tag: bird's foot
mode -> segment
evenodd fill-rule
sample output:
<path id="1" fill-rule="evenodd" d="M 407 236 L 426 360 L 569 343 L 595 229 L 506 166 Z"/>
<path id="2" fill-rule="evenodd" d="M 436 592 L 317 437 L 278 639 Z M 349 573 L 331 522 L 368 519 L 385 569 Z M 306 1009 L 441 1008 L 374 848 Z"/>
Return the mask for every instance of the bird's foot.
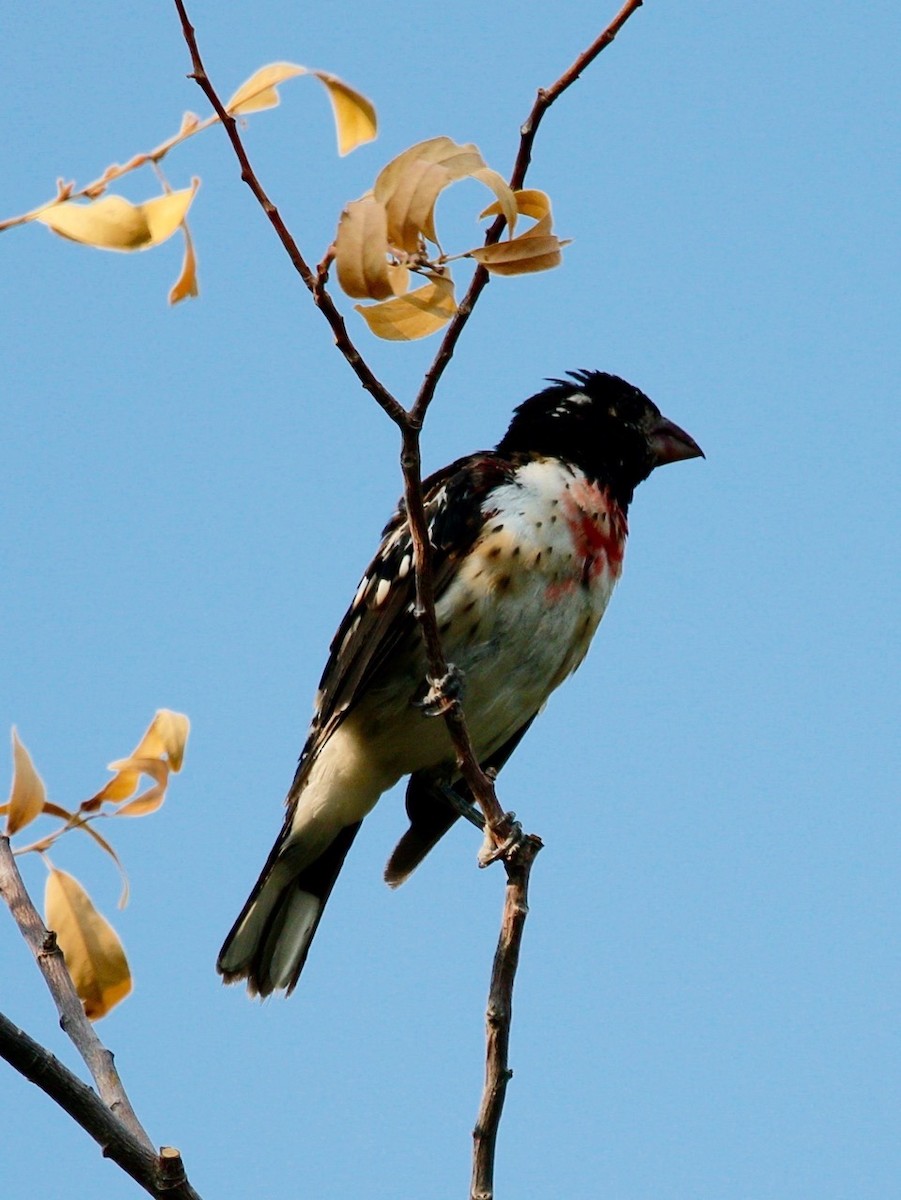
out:
<path id="1" fill-rule="evenodd" d="M 423 697 L 412 701 L 413 705 L 423 711 L 424 715 L 431 717 L 439 717 L 448 712 L 455 702 L 461 698 L 463 693 L 463 672 L 452 663 L 447 663 L 447 674 L 437 679 L 427 676 L 428 689 Z"/>
<path id="2" fill-rule="evenodd" d="M 524 836 L 522 826 L 515 818 L 515 812 L 510 811 L 504 814 L 503 822 L 492 830 L 486 830 L 485 839 L 478 855 L 478 864 L 480 868 L 489 866 L 500 859 L 506 858 L 509 853 L 523 842 Z M 502 842 L 496 840 L 497 834 L 504 838 Z"/>

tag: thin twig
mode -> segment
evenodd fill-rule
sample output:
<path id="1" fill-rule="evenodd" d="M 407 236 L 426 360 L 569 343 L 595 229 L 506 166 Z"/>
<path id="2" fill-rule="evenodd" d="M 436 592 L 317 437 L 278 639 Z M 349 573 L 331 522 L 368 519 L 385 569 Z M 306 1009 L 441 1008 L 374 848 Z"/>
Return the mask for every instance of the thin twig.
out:
<path id="1" fill-rule="evenodd" d="M 225 129 L 241 168 L 241 178 L 248 186 L 269 220 L 296 270 L 332 329 L 337 347 L 360 381 L 395 424 L 403 428 L 407 418 L 406 410 L 374 374 L 350 338 L 343 318 L 335 305 L 322 280 L 307 262 L 276 207 L 265 192 L 250 162 L 234 118 L 227 111 L 206 72 L 198 47 L 194 28 L 189 19 L 183 0 L 174 0 L 181 21 L 183 33 L 192 61 L 192 76 L 208 99 Z"/>
<path id="2" fill-rule="evenodd" d="M 109 1158 L 154 1197 L 167 1200 L 202 1200 L 186 1178 L 180 1155 L 174 1148 L 164 1147 L 159 1155 L 123 1125 L 91 1088 L 82 1081 L 53 1055 L 0 1013 L 0 1055 L 28 1080 L 38 1086 L 73 1118 L 100 1146 L 104 1156 Z"/>
<path id="3" fill-rule="evenodd" d="M 512 1020 L 512 997 L 525 921 L 528 913 L 528 886 L 531 867 L 542 846 L 540 839 L 531 835 L 525 838 L 504 861 L 507 879 L 501 928 L 493 965 L 486 1016 L 486 1065 L 485 1082 L 476 1125 L 473 1131 L 473 1168 L 470 1200 L 492 1200 L 494 1193 L 493 1177 L 497 1138 L 508 1081 L 513 1076 L 508 1064 L 509 1038 Z"/>
<path id="4" fill-rule="evenodd" d="M 8 906 L 25 940 L 32 951 L 59 1013 L 61 1027 L 72 1041 L 93 1077 L 102 1101 L 127 1132 L 148 1151 L 155 1155 L 153 1143 L 136 1116 L 115 1067 L 113 1055 L 100 1041 L 77 994 L 54 934 L 46 928 L 25 887 L 7 837 L 0 835 L 0 894 Z"/>
<path id="5" fill-rule="evenodd" d="M 220 119 L 216 114 L 192 125 L 183 125 L 182 129 L 151 151 L 135 154 L 124 164 L 111 164 L 98 178 L 79 188 L 72 183 L 58 182 L 57 196 L 22 215 L 0 221 L 0 232 L 34 221 L 43 213 L 61 203 L 83 198 L 95 199 L 107 191 L 110 184 L 127 174 L 149 164 L 156 168 L 165 156 L 176 146 L 208 128 Z"/>
<path id="6" fill-rule="evenodd" d="M 527 906 L 529 871 L 542 842 L 534 836 L 515 838 L 515 827 L 497 801 L 492 778 L 482 770 L 468 734 L 462 706 L 446 685 L 451 676 L 437 626 L 429 535 L 422 490 L 420 432 L 437 387 L 477 301 L 489 279 L 488 271 L 477 265 L 465 295 L 448 327 L 411 408 L 407 411 L 375 377 L 350 338 L 326 287 L 328 255 L 313 273 L 251 168 L 234 119 L 227 113 L 206 74 L 183 0 L 175 0 L 193 63 L 193 75 L 222 120 L 240 164 L 242 176 L 273 225 L 296 269 L 332 328 L 337 347 L 363 384 L 402 433 L 401 463 L 407 519 L 413 544 L 416 611 L 424 642 L 429 678 L 455 749 L 458 767 L 486 818 L 486 829 L 500 848 L 508 878 L 502 927 L 494 964 L 487 1017 L 488 1039 L 485 1086 L 474 1136 L 472 1200 L 489 1200 L 493 1195 L 493 1168 L 497 1136 L 509 1071 L 507 1057 L 512 1009 L 512 994 Z M 612 22 L 549 88 L 539 90 L 531 111 L 520 131 L 520 144 L 509 182 L 514 189 L 522 188 L 530 163 L 535 134 L 546 111 L 613 39 L 644 0 L 628 0 Z M 504 228 L 504 219 L 499 216 L 486 233 L 485 245 L 496 243 Z"/>
<path id="7" fill-rule="evenodd" d="M 578 79 L 580 75 L 614 39 L 625 23 L 643 5 L 643 0 L 628 0 L 618 14 L 595 40 L 550 87 L 539 89 L 531 111 L 521 127 L 519 148 L 509 182 L 513 190 L 522 189 L 531 161 L 532 148 L 539 125 L 548 108 Z M 410 414 L 421 423 L 434 396 L 437 385 L 452 356 L 461 333 L 490 277 L 486 269 L 478 265 L 473 275 L 468 289 L 446 330 L 436 355 L 425 376 Z M 505 225 L 504 217 L 498 217 L 486 233 L 485 246 L 498 242 Z"/>
<path id="8" fill-rule="evenodd" d="M 174 0 L 191 58 L 193 78 L 202 89 L 226 131 L 241 169 L 241 178 L 247 184 L 275 230 L 290 259 L 334 333 L 336 346 L 362 383 L 402 433 L 401 465 L 404 477 L 404 492 L 413 543 L 418 616 L 424 639 L 430 680 L 434 683 L 447 677 L 447 662 L 440 643 L 434 609 L 430 546 L 422 496 L 419 438 L 424 412 L 407 411 L 376 377 L 348 335 L 345 324 L 324 284 L 325 269 L 312 270 L 264 189 L 251 164 L 235 119 L 228 113 L 206 71 L 184 0 Z M 445 696 L 444 715 L 456 753 L 458 764 L 478 803 L 483 807 L 488 827 L 498 844 L 504 844 L 511 831 L 494 793 L 493 782 L 481 770 L 466 729 L 465 718 L 459 702 Z"/>

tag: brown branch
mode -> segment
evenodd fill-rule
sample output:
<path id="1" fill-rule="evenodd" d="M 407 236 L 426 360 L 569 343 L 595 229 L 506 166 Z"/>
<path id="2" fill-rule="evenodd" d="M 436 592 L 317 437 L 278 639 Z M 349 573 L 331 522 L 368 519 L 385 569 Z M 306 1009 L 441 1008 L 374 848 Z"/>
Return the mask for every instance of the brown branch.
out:
<path id="1" fill-rule="evenodd" d="M 290 258 L 333 331 L 337 347 L 365 387 L 402 432 L 401 463 L 406 511 L 413 546 L 416 610 L 425 648 L 433 705 L 446 721 L 460 771 L 486 818 L 486 829 L 503 859 L 508 878 L 501 932 L 494 962 L 487 1015 L 488 1038 L 485 1085 L 474 1137 L 472 1200 L 489 1200 L 493 1195 L 493 1169 L 497 1135 L 510 1073 L 507 1058 L 512 1012 L 512 994 L 525 918 L 529 874 L 542 842 L 535 836 L 522 837 L 497 800 L 492 778 L 482 770 L 468 734 L 463 709 L 451 686 L 453 679 L 437 627 L 430 542 L 422 492 L 420 432 L 437 387 L 477 301 L 489 279 L 488 271 L 477 265 L 467 291 L 447 329 L 410 410 L 406 410 L 375 377 L 349 337 L 342 319 L 326 289 L 329 254 L 312 272 L 252 169 L 234 119 L 226 112 L 205 71 L 183 0 L 175 0 L 193 63 L 193 77 L 206 94 L 225 127 L 241 167 L 241 173 L 275 229 Z M 549 88 L 539 90 L 531 111 L 520 131 L 520 144 L 509 183 L 515 190 L 522 187 L 530 164 L 535 135 L 546 111 L 613 40 L 644 0 L 628 0 L 612 22 Z M 505 228 L 500 216 L 486 232 L 485 245 L 496 243 Z"/>
<path id="2" fill-rule="evenodd" d="M 445 720 L 455 751 L 457 764 L 486 820 L 486 831 L 500 847 L 510 838 L 514 828 L 496 797 L 493 779 L 482 770 L 470 738 L 462 705 L 450 687 L 451 673 L 438 630 L 435 604 L 431 546 L 423 501 L 419 425 L 411 415 L 404 427 L 401 463 L 404 481 L 404 497 L 414 554 L 415 612 L 422 634 L 435 706 Z"/>
<path id="3" fill-rule="evenodd" d="M 202 1200 L 186 1178 L 179 1151 L 165 1146 L 158 1155 L 123 1125 L 97 1094 L 54 1056 L 0 1013 L 0 1055 L 25 1078 L 39 1087 L 79 1124 L 100 1146 L 104 1156 L 109 1158 L 154 1197 L 167 1200 Z"/>
<path id="4" fill-rule="evenodd" d="M 167 1146 L 158 1155 L 153 1144 L 137 1118 L 114 1064 L 114 1056 L 99 1040 L 77 993 L 54 934 L 46 928 L 24 885 L 7 836 L 0 836 L 0 893 L 34 955 L 59 1013 L 60 1025 L 77 1049 L 97 1085 L 96 1093 L 47 1050 L 0 1014 L 0 1054 L 17 1070 L 56 1101 L 100 1145 L 105 1156 L 110 1157 L 152 1195 L 177 1200 L 201 1200 L 187 1180 L 179 1152 Z"/>
<path id="5" fill-rule="evenodd" d="M 519 148 L 509 182 L 513 190 L 522 189 L 531 161 L 532 146 L 542 118 L 551 105 L 578 79 L 581 74 L 614 39 L 625 23 L 643 5 L 643 0 L 628 0 L 618 14 L 595 40 L 550 87 L 539 89 L 531 111 L 521 127 Z M 434 396 L 437 385 L 453 354 L 456 345 L 478 299 L 490 279 L 489 272 L 479 265 L 473 275 L 468 289 L 447 329 L 434 359 L 427 371 L 411 412 L 412 417 L 422 422 Z M 485 234 L 485 246 L 498 242 L 505 225 L 505 219 L 499 216 Z"/>
<path id="6" fill-rule="evenodd" d="M 549 107 L 578 79 L 581 74 L 615 38 L 625 23 L 643 5 L 643 0 L 628 0 L 606 28 L 584 52 L 578 56 L 570 67 L 548 89 L 539 89 L 532 109 L 521 129 L 520 145 L 510 183 L 513 188 L 521 188 L 531 161 L 532 146 L 540 123 Z"/>
<path id="7" fill-rule="evenodd" d="M 324 284 L 326 261 L 315 271 L 310 267 L 259 180 L 251 164 L 234 118 L 227 112 L 204 67 L 193 28 L 182 0 L 174 0 L 191 58 L 193 78 L 202 89 L 225 129 L 241 168 L 241 174 L 275 230 L 293 265 L 332 329 L 338 349 L 362 383 L 401 432 L 405 499 L 413 544 L 418 617 L 424 638 L 430 681 L 436 687 L 448 676 L 448 664 L 441 647 L 434 610 L 429 538 L 422 497 L 419 437 L 426 404 L 419 413 L 416 405 L 409 413 L 375 376 L 348 335 L 346 327 Z M 506 842 L 512 830 L 494 794 L 493 781 L 482 772 L 469 738 L 461 705 L 445 693 L 440 703 L 462 773 L 486 815 L 487 826 L 499 846 Z M 451 346 L 457 341 L 446 337 L 443 344 Z M 431 389 L 432 394 L 439 378 L 436 374 Z M 499 225 L 495 239 L 504 225 Z"/>
<path id="8" fill-rule="evenodd" d="M 508 1065 L 509 1036 L 512 1020 L 512 997 L 525 921 L 528 913 L 528 884 L 532 865 L 543 844 L 537 837 L 528 836 L 504 860 L 507 876 L 502 923 L 493 965 L 486 1016 L 486 1072 L 483 1093 L 476 1125 L 473 1131 L 473 1168 L 470 1200 L 492 1200 L 494 1193 L 493 1176 L 497 1136 L 508 1082 L 513 1075 Z"/>
<path id="9" fill-rule="evenodd" d="M 228 113 L 206 72 L 198 47 L 194 28 L 190 22 L 183 0 L 174 0 L 181 21 L 183 33 L 192 61 L 192 72 L 189 78 L 193 78 L 207 97 L 225 129 L 241 168 L 241 178 L 248 186 L 269 220 L 296 270 L 332 329 L 337 347 L 361 383 L 395 424 L 402 428 L 408 416 L 403 407 L 374 374 L 349 336 L 344 320 L 327 291 L 322 278 L 309 266 L 276 207 L 265 192 L 250 162 L 233 116 Z"/>
<path id="10" fill-rule="evenodd" d="M 115 1067 L 113 1054 L 101 1042 L 87 1017 L 53 933 L 46 928 L 25 887 L 7 837 L 0 838 L 0 894 L 8 906 L 26 942 L 32 951 L 59 1013 L 61 1028 L 70 1038 L 90 1071 L 102 1100 L 113 1115 L 131 1135 L 149 1151 L 154 1154 L 153 1143 L 136 1116 Z"/>

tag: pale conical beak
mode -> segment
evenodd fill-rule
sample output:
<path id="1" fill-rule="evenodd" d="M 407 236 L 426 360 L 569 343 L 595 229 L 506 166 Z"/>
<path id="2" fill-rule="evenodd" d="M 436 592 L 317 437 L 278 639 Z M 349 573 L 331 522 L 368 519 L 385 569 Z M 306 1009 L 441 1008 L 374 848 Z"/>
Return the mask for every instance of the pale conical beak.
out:
<path id="1" fill-rule="evenodd" d="M 655 428 L 651 432 L 649 439 L 653 454 L 655 467 L 697 457 L 705 457 L 700 447 L 687 433 L 668 419 L 661 417 Z"/>

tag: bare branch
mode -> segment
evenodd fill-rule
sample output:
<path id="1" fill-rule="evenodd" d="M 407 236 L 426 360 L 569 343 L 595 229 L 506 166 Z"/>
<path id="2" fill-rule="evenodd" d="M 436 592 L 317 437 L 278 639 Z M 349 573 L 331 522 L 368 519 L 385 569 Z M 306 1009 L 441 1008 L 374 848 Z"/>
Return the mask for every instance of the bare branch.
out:
<path id="1" fill-rule="evenodd" d="M 621 28 L 642 4 L 644 0 L 628 0 L 623 8 L 595 40 L 549 88 L 539 89 L 533 107 L 521 128 L 520 144 L 509 182 L 511 188 L 517 190 L 523 187 L 531 159 L 532 148 L 539 125 L 546 111 L 614 39 Z M 468 289 L 445 333 L 436 355 L 425 376 L 415 403 L 410 414 L 421 423 L 434 396 L 437 385 L 453 354 L 461 333 L 490 277 L 486 269 L 480 266 L 474 272 Z M 502 216 L 496 219 L 486 233 L 484 245 L 491 245 L 498 241 L 506 223 Z"/>
<path id="2" fill-rule="evenodd" d="M 513 1075 L 508 1065 L 509 1038 L 512 1019 L 512 997 L 525 921 L 528 913 L 528 885 L 532 864 L 543 843 L 537 837 L 528 836 L 504 860 L 507 877 L 501 929 L 493 965 L 486 1016 L 486 1071 L 484 1088 L 476 1125 L 473 1132 L 473 1169 L 470 1200 L 492 1200 L 494 1193 L 493 1176 L 497 1136 L 508 1082 Z"/>
<path id="3" fill-rule="evenodd" d="M 318 273 L 310 267 L 276 207 L 265 192 L 249 160 L 234 118 L 228 113 L 207 74 L 197 44 L 195 31 L 190 22 L 183 0 L 174 0 L 181 21 L 183 34 L 191 56 L 193 70 L 191 75 L 208 99 L 225 129 L 241 168 L 241 178 L 249 187 L 272 225 L 291 261 L 334 333 L 336 346 L 357 376 L 360 382 L 395 424 L 403 428 L 407 415 L 403 407 L 374 374 L 350 338 L 343 318 L 325 287 L 323 272 Z"/>
<path id="4" fill-rule="evenodd" d="M 110 1158 L 152 1196 L 169 1200 L 202 1200 L 186 1179 L 179 1151 L 165 1146 L 159 1155 L 123 1125 L 96 1094 L 53 1055 L 0 1013 L 0 1055 L 27 1079 L 38 1086 L 78 1123 L 100 1146 L 104 1156 Z"/>
<path id="5" fill-rule="evenodd" d="M 521 187 L 530 163 L 533 143 L 540 123 L 548 108 L 578 79 L 581 74 L 615 38 L 625 23 L 643 4 L 643 0 L 628 0 L 606 28 L 595 40 L 548 89 L 539 89 L 532 109 L 521 130 L 520 146 L 511 180 L 511 187 L 517 188 Z"/>
<path id="6" fill-rule="evenodd" d="M 489 279 L 488 271 L 477 265 L 467 291 L 447 329 L 411 408 L 407 411 L 374 376 L 349 337 L 343 321 L 325 288 L 332 250 L 312 272 L 252 170 L 235 123 L 223 107 L 204 70 L 183 0 L 175 0 L 194 67 L 193 75 L 223 122 L 241 166 L 242 175 L 273 225 L 298 272 L 334 332 L 337 347 L 363 384 L 401 431 L 405 506 L 413 546 L 417 618 L 422 632 L 434 707 L 444 718 L 454 746 L 458 767 L 485 816 L 486 829 L 494 841 L 507 871 L 504 916 L 493 968 L 487 1015 L 486 1081 L 474 1136 L 472 1200 L 492 1200 L 493 1170 L 497 1135 L 508 1079 L 508 1049 L 512 1010 L 512 994 L 527 907 L 528 882 L 532 864 L 542 844 L 538 837 L 518 835 L 518 827 L 499 805 L 491 776 L 482 770 L 469 737 L 462 706 L 449 684 L 452 677 L 437 627 L 430 542 L 424 506 L 421 472 L 420 431 L 438 384 L 477 301 Z M 520 131 L 520 143 L 510 180 L 511 188 L 522 188 L 530 163 L 535 134 L 546 111 L 613 40 L 644 0 L 628 0 L 612 22 L 549 88 L 539 90 L 531 111 Z M 499 216 L 486 233 L 485 245 L 496 244 L 504 228 L 504 219 Z"/>
<path id="7" fill-rule="evenodd" d="M 113 1055 L 100 1041 L 77 994 L 54 934 L 46 928 L 25 887 L 7 837 L 3 835 L 0 839 L 0 894 L 8 906 L 23 936 L 33 953 L 59 1013 L 61 1027 L 72 1041 L 91 1073 L 103 1102 L 132 1138 L 151 1153 L 155 1153 L 153 1144 L 134 1112 L 115 1067 Z"/>

